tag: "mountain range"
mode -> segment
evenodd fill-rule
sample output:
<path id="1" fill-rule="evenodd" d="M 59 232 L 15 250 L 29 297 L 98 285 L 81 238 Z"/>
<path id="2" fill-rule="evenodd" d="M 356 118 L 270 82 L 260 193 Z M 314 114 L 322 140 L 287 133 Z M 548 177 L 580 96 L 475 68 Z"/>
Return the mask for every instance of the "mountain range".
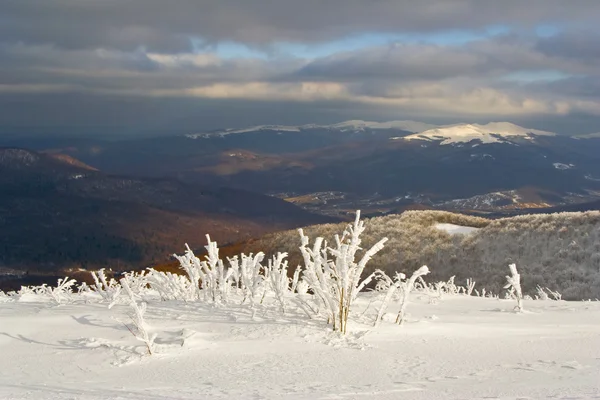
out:
<path id="1" fill-rule="evenodd" d="M 0 270 L 26 271 L 33 275 L 50 273 L 69 268 L 101 268 L 126 269 L 143 267 L 167 260 L 174 252 L 182 250 L 186 241 L 194 248 L 202 247 L 207 233 L 222 244 L 250 238 L 268 232 L 315 223 L 329 222 L 334 219 L 312 214 L 280 199 L 242 190 L 187 184 L 173 178 L 144 178 L 104 173 L 67 155 L 47 154 L 19 148 L 0 148 L 0 259 Z"/>
<path id="2" fill-rule="evenodd" d="M 117 141 L 95 139 L 24 141 L 12 144 L 50 153 L 69 155 L 106 173 L 133 176 L 173 178 L 189 183 L 240 189 L 274 196 L 291 201 L 314 212 L 339 216 L 358 208 L 375 213 L 391 213 L 407 208 L 439 208 L 464 211 L 473 210 L 483 212 L 509 211 L 589 202 L 599 198 L 600 180 L 600 139 L 593 135 L 573 137 L 522 127 L 508 122 L 472 123 L 439 126 L 413 121 L 375 122 L 353 120 L 330 125 L 307 124 L 295 126 L 269 125 L 150 138 L 133 138 Z"/>
<path id="3" fill-rule="evenodd" d="M 439 209 L 494 216 L 544 211 L 598 209 L 600 197 L 600 139 L 594 135 L 570 137 L 502 122 L 438 126 L 412 121 L 373 122 L 354 120 L 331 125 L 309 125 L 291 126 L 271 125 L 206 132 L 198 131 L 186 135 L 108 140 L 97 138 L 40 137 L 5 140 L 0 152 L 0 230 L 4 233 L 0 239 L 0 267 L 45 270 L 59 267 L 137 266 L 165 260 L 187 242 L 200 247 L 207 232 L 221 243 L 233 242 L 280 229 L 343 219 L 359 208 L 366 215 L 394 214 L 407 209 Z"/>

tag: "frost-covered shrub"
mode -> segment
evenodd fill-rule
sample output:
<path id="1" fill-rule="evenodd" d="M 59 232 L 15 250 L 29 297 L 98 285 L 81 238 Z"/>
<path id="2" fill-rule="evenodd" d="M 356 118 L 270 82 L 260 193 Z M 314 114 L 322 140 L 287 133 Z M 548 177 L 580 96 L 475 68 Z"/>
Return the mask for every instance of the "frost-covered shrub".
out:
<path id="1" fill-rule="evenodd" d="M 147 307 L 147 303 L 143 302 L 139 304 L 137 303 L 135 295 L 129 286 L 127 279 L 121 279 L 120 284 L 124 289 L 127 296 L 128 304 L 132 311 L 129 315 L 132 325 L 130 326 L 124 323 L 124 324 L 134 337 L 145 344 L 149 355 L 154 353 L 156 333 L 152 334 L 149 333 L 144 317 Z"/>
<path id="2" fill-rule="evenodd" d="M 58 279 L 56 287 L 46 287 L 46 294 L 58 305 L 72 301 L 71 296 L 73 293 L 73 287 L 76 283 L 76 280 L 65 277 L 66 278 Z"/>
<path id="3" fill-rule="evenodd" d="M 148 288 L 147 276 L 149 272 L 148 270 L 144 270 L 136 272 L 134 271 L 124 273 L 119 281 L 125 280 L 127 283 L 130 289 L 134 294 L 138 295 L 144 292 Z"/>
<path id="4" fill-rule="evenodd" d="M 216 242 L 211 241 L 210 236 L 206 235 L 208 243 L 205 247 L 207 251 L 206 260 L 199 260 L 186 243 L 186 251 L 183 256 L 174 255 L 187 275 L 188 282 L 171 280 L 171 284 L 180 283 L 184 286 L 179 288 L 178 292 L 183 294 L 185 290 L 190 291 L 183 296 L 188 299 L 197 299 L 204 298 L 205 301 L 210 301 L 214 303 L 224 303 L 228 302 L 232 284 L 238 281 L 238 265 L 234 263 L 230 263 L 230 268 L 225 267 L 223 262 L 219 257 L 219 250 Z"/>
<path id="5" fill-rule="evenodd" d="M 280 305 L 282 313 L 285 314 L 286 310 L 286 304 L 285 299 L 288 293 L 290 293 L 290 279 L 288 276 L 288 265 L 287 260 L 284 260 L 288 253 L 279 253 L 268 261 L 268 265 L 266 270 L 266 274 L 268 277 L 271 289 Z M 298 274 L 293 275 L 297 276 Z"/>
<path id="6" fill-rule="evenodd" d="M 381 239 L 368 250 L 357 261 L 357 255 L 362 241 L 360 237 L 365 229 L 364 221 L 360 220 L 360 214 L 358 210 L 353 224 L 349 224 L 341 237 L 335 236 L 335 247 L 328 247 L 326 241 L 321 237 L 316 238 L 312 247 L 309 247 L 309 239 L 300 228 L 299 232 L 302 240 L 300 249 L 304 259 L 304 265 L 303 278 L 320 304 L 318 308 L 326 314 L 328 322 L 332 324 L 334 331 L 346 333 L 348 319 L 351 307 L 359 292 L 375 278 L 374 273 L 363 279 L 363 272 L 367 264 L 375 254 L 383 248 L 387 238 Z"/>
<path id="7" fill-rule="evenodd" d="M 10 302 L 14 301 L 14 296 L 11 296 L 9 292 L 8 294 L 0 290 L 0 303 Z"/>
<path id="8" fill-rule="evenodd" d="M 171 300 L 190 301 L 197 300 L 198 297 L 196 288 L 194 286 L 187 276 L 154 270 L 155 269 L 149 268 L 145 277 L 145 281 L 153 290 L 157 291 L 163 301 Z"/>
<path id="9" fill-rule="evenodd" d="M 381 321 L 390 301 L 397 291 L 401 291 L 400 304 L 400 308 L 395 323 L 402 324 L 405 318 L 409 297 L 411 292 L 415 286 L 415 281 L 430 272 L 427 266 L 423 266 L 415 271 L 407 281 L 405 274 L 400 273 L 396 273 L 395 277 L 393 280 L 386 275 L 381 271 L 379 272 L 381 277 L 388 282 L 388 289 L 376 316 L 375 325 L 377 326 Z"/>
<path id="10" fill-rule="evenodd" d="M 265 277 L 265 269 L 261 263 L 264 258 L 264 253 L 260 252 L 256 255 L 252 254 L 248 255 L 242 254 L 238 257 L 236 256 L 228 259 L 232 269 L 238 269 L 240 287 L 243 294 L 243 303 L 249 301 L 250 305 L 254 307 L 256 298 L 265 292 L 267 284 Z"/>
<path id="11" fill-rule="evenodd" d="M 22 286 L 18 292 L 11 292 L 7 298 L 11 298 L 18 299 L 24 296 L 29 295 L 41 296 L 42 298 L 46 298 L 51 300 L 58 305 L 70 302 L 72 301 L 73 288 L 76 284 L 76 280 L 67 277 L 58 279 L 56 287 L 52 287 L 46 284 L 44 284 L 37 286 Z M 0 302 L 3 296 L 0 293 Z"/>
<path id="12" fill-rule="evenodd" d="M 552 291 L 552 290 L 548 288 L 544 288 L 538 285 L 536 288 L 537 296 L 536 294 L 536 299 L 543 300 L 547 300 L 551 299 L 557 301 L 562 299 L 562 295 L 558 292 L 556 291 Z"/>
<path id="13" fill-rule="evenodd" d="M 514 310 L 518 312 L 523 312 L 523 296 L 521 288 L 520 275 L 517 270 L 516 264 L 510 264 L 509 267 L 511 274 L 510 276 L 506 276 L 507 282 L 504 288 L 508 290 L 508 297 L 516 300 L 517 304 Z"/>
<path id="14" fill-rule="evenodd" d="M 471 296 L 474 290 L 476 282 L 473 279 L 469 278 L 468 278 L 466 282 L 466 289 L 465 287 L 466 292 L 465 293 L 469 296 Z"/>
<path id="15" fill-rule="evenodd" d="M 108 307 L 111 308 L 117 302 L 122 289 L 121 285 L 117 281 L 112 278 L 108 279 L 105 273 L 105 269 L 100 269 L 99 271 L 95 272 L 92 271 L 91 274 L 95 283 L 91 287 L 92 291 L 93 291 L 101 296 L 104 302 L 108 303 Z"/>

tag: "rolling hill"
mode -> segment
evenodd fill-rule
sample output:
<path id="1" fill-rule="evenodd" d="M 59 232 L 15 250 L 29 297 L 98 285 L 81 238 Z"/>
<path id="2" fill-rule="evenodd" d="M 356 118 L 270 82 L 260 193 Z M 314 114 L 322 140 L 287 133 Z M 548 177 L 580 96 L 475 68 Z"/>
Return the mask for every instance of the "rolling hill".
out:
<path id="1" fill-rule="evenodd" d="M 0 268 L 27 271 L 32 274 L 53 273 L 65 268 L 93 268 L 108 267 L 116 269 L 137 268 L 164 261 L 187 242 L 193 247 L 203 245 L 205 233 L 210 233 L 221 242 L 230 242 L 272 231 L 310 224 L 327 218 L 309 213 L 283 200 L 241 190 L 186 184 L 171 178 L 137 178 L 126 176 L 105 174 L 69 157 L 45 154 L 18 148 L 0 148 Z"/>

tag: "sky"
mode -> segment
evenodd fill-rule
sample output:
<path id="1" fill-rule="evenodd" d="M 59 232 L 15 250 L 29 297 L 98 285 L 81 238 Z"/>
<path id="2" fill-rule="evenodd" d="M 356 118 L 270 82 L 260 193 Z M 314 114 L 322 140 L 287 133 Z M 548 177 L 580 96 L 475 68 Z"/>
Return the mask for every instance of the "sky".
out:
<path id="1" fill-rule="evenodd" d="M 382 121 L 408 119 L 434 123 L 509 121 L 530 127 L 568 134 L 582 134 L 600 131 L 600 0 L 221 0 L 3 0 L 0 9 L 0 135 L 70 134 L 119 136 L 147 134 L 175 134 L 262 124 L 334 123 L 349 119 Z"/>

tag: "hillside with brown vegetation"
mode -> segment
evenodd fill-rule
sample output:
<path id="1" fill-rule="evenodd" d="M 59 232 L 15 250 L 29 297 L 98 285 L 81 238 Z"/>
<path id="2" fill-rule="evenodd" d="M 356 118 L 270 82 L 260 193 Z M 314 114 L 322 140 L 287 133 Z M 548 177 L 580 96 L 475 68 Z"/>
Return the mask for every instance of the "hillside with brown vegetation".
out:
<path id="1" fill-rule="evenodd" d="M 409 274 L 422 265 L 428 265 L 431 271 L 428 280 L 445 281 L 455 274 L 457 282 L 464 283 L 468 277 L 477 281 L 477 288 L 484 288 L 497 294 L 501 292 L 510 263 L 517 263 L 525 290 L 531 292 L 538 285 L 560 291 L 566 299 L 589 299 L 600 298 L 600 211 L 525 215 L 494 220 L 440 211 L 408 211 L 402 214 L 371 218 L 367 221 L 363 239 L 363 248 L 369 248 L 383 237 L 389 238 L 384 248 L 370 262 L 365 274 L 381 269 L 389 273 L 399 271 Z M 289 264 L 294 267 L 303 263 L 299 249 L 300 239 L 297 229 L 267 234 L 259 239 L 238 243 L 235 247 L 223 246 L 220 253 L 227 255 L 262 251 L 269 255 L 282 251 L 289 252 Z M 323 237 L 330 243 L 334 243 L 334 235 L 343 232 L 346 223 L 313 225 L 303 229 L 310 238 Z M 478 228 L 470 234 L 452 234 L 438 228 L 438 224 L 449 224 Z"/>
<path id="2" fill-rule="evenodd" d="M 103 174 L 84 165 L 69 157 L 42 154 L 22 149 L 0 149 L 0 261 L 0 266 L 33 273 L 53 273 L 66 268 L 111 268 L 120 270 L 141 268 L 160 262 L 168 261 L 172 253 L 180 249 L 186 241 L 193 247 L 200 247 L 207 232 L 221 243 L 232 243 L 278 230 L 327 221 L 327 218 L 311 214 L 285 201 L 246 191 L 186 184 L 173 179 L 148 179 Z"/>

